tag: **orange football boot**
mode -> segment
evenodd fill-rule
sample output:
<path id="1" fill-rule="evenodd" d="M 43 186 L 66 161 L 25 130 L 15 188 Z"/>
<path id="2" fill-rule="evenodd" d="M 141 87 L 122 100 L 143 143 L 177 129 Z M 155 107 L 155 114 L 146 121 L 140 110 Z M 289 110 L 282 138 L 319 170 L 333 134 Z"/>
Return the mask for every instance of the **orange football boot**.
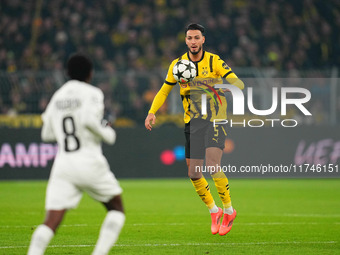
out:
<path id="1" fill-rule="evenodd" d="M 236 217 L 237 213 L 235 209 L 231 215 L 224 213 L 222 223 L 219 229 L 219 235 L 223 236 L 224 235 L 225 235 L 231 230 L 233 222 Z"/>
<path id="2" fill-rule="evenodd" d="M 222 217 L 223 213 L 223 210 L 220 208 L 218 208 L 218 212 L 216 213 L 211 213 L 211 221 L 212 219 L 211 230 L 212 234 L 214 234 L 214 235 L 218 233 L 220 228 L 220 221 Z"/>

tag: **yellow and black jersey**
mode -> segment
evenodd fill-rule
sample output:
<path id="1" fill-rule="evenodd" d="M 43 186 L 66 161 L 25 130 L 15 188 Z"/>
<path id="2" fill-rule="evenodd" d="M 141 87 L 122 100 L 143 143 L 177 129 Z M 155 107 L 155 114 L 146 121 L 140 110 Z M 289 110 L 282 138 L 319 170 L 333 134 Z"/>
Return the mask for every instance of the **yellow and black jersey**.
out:
<path id="1" fill-rule="evenodd" d="M 230 68 L 218 55 L 205 51 L 204 50 L 201 60 L 195 62 L 191 60 L 188 53 L 183 54 L 180 58 L 175 59 L 171 64 L 168 70 L 167 76 L 161 89 L 155 98 L 153 103 L 149 112 L 155 114 L 159 107 L 164 103 L 165 99 L 173 87 L 177 82 L 174 77 L 172 71 L 175 64 L 181 59 L 186 59 L 192 61 L 196 67 L 197 75 L 194 80 L 188 83 L 180 83 L 180 93 L 182 100 L 184 111 L 184 120 L 186 124 L 193 118 L 197 118 L 212 121 L 215 119 L 226 119 L 227 111 L 227 102 L 223 90 L 214 88 L 214 84 L 222 84 L 223 82 L 222 78 L 225 78 L 228 82 L 237 86 L 242 89 L 244 85 L 237 77 Z M 207 110 L 202 112 L 202 95 L 205 94 L 207 104 L 205 109 Z"/>

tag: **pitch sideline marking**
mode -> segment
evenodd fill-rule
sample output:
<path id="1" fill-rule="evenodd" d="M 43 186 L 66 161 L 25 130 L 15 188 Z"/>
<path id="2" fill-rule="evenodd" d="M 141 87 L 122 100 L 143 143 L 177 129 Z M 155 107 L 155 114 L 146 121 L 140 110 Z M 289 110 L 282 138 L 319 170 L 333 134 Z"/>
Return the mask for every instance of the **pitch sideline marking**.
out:
<path id="1" fill-rule="evenodd" d="M 339 226 L 340 222 L 325 223 L 313 222 L 263 222 L 243 223 L 236 222 L 233 224 L 238 225 L 247 225 L 251 226 L 256 225 L 314 225 L 335 224 Z M 160 225 L 175 226 L 196 225 L 202 225 L 202 223 L 128 223 L 124 225 L 131 226 L 156 226 Z M 36 227 L 39 225 L 13 225 L 15 226 L 7 225 L 0 226 L 0 229 L 9 228 L 27 228 Z M 66 224 L 64 225 L 59 226 L 61 227 L 77 227 L 102 226 L 99 224 Z"/>
<path id="2" fill-rule="evenodd" d="M 340 216 L 340 214 L 310 214 L 290 213 L 285 213 L 281 214 L 275 213 L 254 213 L 250 214 L 248 213 L 244 213 L 243 216 L 260 216 L 258 217 L 264 216 L 268 216 L 287 217 L 310 217 L 335 218 L 339 218 Z M 173 213 L 170 215 L 193 215 L 192 213 L 187 213 L 184 212 L 180 213 Z M 149 216 L 154 214 L 149 212 L 147 213 L 138 213 L 139 217 L 141 215 L 147 215 Z M 28 213 L 26 212 L 25 214 L 37 215 L 41 215 L 41 213 Z M 195 215 L 205 215 L 205 213 L 201 212 L 203 213 L 196 213 Z M 136 215 L 133 213 L 129 213 L 129 215 Z M 0 212 L 0 216 L 1 215 L 5 213 Z M 13 213 L 16 214 L 20 214 L 18 213 Z"/>
<path id="3" fill-rule="evenodd" d="M 266 245 L 271 245 L 292 244 L 336 244 L 339 242 L 337 241 L 317 241 L 305 242 L 294 241 L 290 242 L 259 242 L 237 243 L 178 243 L 170 244 L 172 243 L 148 244 L 117 244 L 113 246 L 116 247 L 147 247 L 168 246 L 200 246 L 221 245 L 227 245 L 239 246 Z M 55 248 L 76 247 L 93 247 L 96 245 L 52 245 L 47 247 Z M 27 248 L 28 248 L 28 244 L 27 246 L 0 246 L 0 249 Z"/>
<path id="4" fill-rule="evenodd" d="M 277 213 L 244 213 L 241 215 L 246 216 L 260 216 L 258 217 L 264 216 L 268 216 L 287 217 L 310 217 L 335 218 L 339 218 L 340 216 L 340 214 L 311 214 L 305 213 L 307 214 L 301 213 L 281 213 L 283 214 Z M 173 213 L 170 215 L 194 215 L 191 213 L 183 212 L 181 213 Z M 155 214 L 153 215 L 158 215 L 155 213 L 147 212 L 149 213 L 138 213 L 139 217 L 141 215 L 147 215 L 149 216 Z M 196 216 L 199 215 L 199 216 L 206 215 L 206 213 L 201 212 L 199 212 L 195 214 Z M 137 215 L 134 213 L 129 213 L 129 215 Z"/>

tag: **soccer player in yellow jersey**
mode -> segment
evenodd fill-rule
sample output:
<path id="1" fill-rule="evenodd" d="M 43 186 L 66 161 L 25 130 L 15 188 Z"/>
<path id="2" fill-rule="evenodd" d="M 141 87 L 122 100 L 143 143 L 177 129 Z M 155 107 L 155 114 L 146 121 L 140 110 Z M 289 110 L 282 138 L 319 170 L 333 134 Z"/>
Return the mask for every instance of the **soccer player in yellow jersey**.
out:
<path id="1" fill-rule="evenodd" d="M 162 87 L 155 97 L 145 121 L 145 127 L 151 131 L 152 127 L 156 120 L 156 112 L 162 106 L 173 87 L 177 84 L 172 71 L 175 64 L 181 59 L 186 59 L 191 61 L 196 65 L 197 75 L 193 81 L 184 84 L 180 83 L 180 94 L 182 99 L 184 111 L 185 132 L 186 142 L 185 148 L 186 160 L 188 168 L 188 175 L 192 182 L 198 195 L 207 206 L 210 212 L 212 221 L 211 228 L 212 234 L 216 234 L 225 235 L 230 231 L 234 220 L 236 216 L 236 211 L 232 206 L 230 197 L 228 180 L 224 173 L 218 170 L 221 162 L 226 136 L 226 129 L 224 125 L 214 125 L 214 120 L 226 119 L 227 111 L 227 102 L 223 90 L 215 88 L 214 85 L 223 83 L 222 77 L 229 83 L 243 89 L 245 84 L 236 76 L 230 68 L 219 56 L 203 50 L 203 45 L 205 41 L 204 31 L 204 27 L 199 24 L 191 24 L 187 26 L 185 33 L 185 41 L 188 48 L 188 52 L 172 62 L 170 66 L 164 83 Z M 210 191 L 209 185 L 202 173 L 205 158 L 206 169 L 211 169 L 210 173 L 213 179 L 223 206 L 223 210 L 216 205 Z M 201 97 L 202 99 L 202 93 L 206 94 L 207 104 L 204 112 Z"/>

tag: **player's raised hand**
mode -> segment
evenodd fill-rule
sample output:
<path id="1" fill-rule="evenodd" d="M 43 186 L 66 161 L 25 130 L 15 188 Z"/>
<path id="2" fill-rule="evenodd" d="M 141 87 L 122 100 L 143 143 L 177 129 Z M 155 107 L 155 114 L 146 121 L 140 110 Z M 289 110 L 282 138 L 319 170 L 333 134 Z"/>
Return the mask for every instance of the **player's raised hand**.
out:
<path id="1" fill-rule="evenodd" d="M 152 128 L 152 125 L 156 124 L 155 123 L 156 117 L 153 113 L 149 113 L 146 118 L 145 120 L 145 124 L 146 130 L 147 128 L 150 132 Z"/>

